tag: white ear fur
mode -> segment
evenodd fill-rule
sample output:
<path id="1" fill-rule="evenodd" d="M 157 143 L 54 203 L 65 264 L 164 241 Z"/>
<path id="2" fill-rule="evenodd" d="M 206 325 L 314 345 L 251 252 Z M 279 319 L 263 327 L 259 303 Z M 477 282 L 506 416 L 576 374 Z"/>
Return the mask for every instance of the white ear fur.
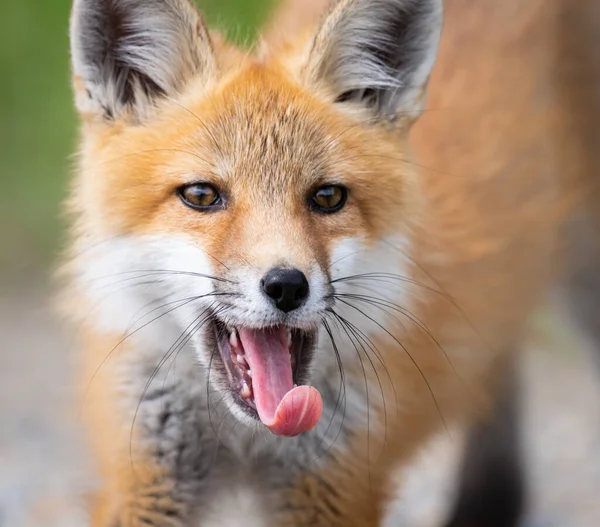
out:
<path id="1" fill-rule="evenodd" d="M 126 111 L 133 111 L 138 117 L 146 111 L 155 97 L 172 94 L 178 91 L 187 79 L 197 73 L 210 74 L 215 64 L 212 47 L 208 33 L 197 10 L 188 0 L 74 0 L 71 22 L 71 50 L 78 109 L 84 113 L 99 114 L 106 118 L 116 118 Z"/>
<path id="2" fill-rule="evenodd" d="M 325 18 L 313 41 L 305 71 L 309 82 L 326 85 L 334 90 L 337 100 L 358 103 L 373 109 L 379 116 L 393 118 L 400 110 L 416 116 L 424 105 L 424 96 L 427 83 L 436 58 L 441 34 L 443 14 L 442 0 L 337 0 Z"/>

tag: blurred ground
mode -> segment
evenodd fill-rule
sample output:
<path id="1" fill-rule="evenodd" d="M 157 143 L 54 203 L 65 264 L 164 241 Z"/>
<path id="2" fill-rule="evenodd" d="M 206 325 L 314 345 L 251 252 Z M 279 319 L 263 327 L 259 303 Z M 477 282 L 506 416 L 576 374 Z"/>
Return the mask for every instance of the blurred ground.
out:
<path id="1" fill-rule="evenodd" d="M 86 470 L 79 432 L 73 421 L 67 418 L 69 408 L 70 344 L 48 309 L 49 299 L 34 288 L 0 298 L 0 418 L 0 526 L 5 527 L 84 527 L 86 523 L 78 499 L 92 483 Z M 536 338 L 524 363 L 527 391 L 526 430 L 530 478 L 533 491 L 533 509 L 526 527 L 596 527 L 600 524 L 600 386 L 584 344 L 561 331 L 559 339 L 551 326 L 544 339 Z M 396 512 L 408 527 L 437 527 L 451 496 L 451 474 L 459 447 L 445 438 L 440 438 L 424 450 L 420 460 L 411 468 L 408 482 Z"/>
<path id="2" fill-rule="evenodd" d="M 5 527 L 74 527 L 84 525 L 82 515 L 74 505 L 73 496 L 81 491 L 87 478 L 81 470 L 83 457 L 79 449 L 80 439 L 73 421 L 69 416 L 71 370 L 69 362 L 69 345 L 56 320 L 50 313 L 48 298 L 38 292 L 21 291 L 0 300 L 0 424 L 0 526 Z"/>

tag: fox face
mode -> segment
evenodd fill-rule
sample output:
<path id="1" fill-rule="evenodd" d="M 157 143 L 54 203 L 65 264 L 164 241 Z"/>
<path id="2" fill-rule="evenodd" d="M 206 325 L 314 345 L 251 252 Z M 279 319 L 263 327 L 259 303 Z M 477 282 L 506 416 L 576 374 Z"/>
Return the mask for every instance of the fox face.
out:
<path id="1" fill-rule="evenodd" d="M 78 287 L 97 307 L 97 324 L 105 330 L 130 333 L 137 323 L 156 320 L 154 338 L 162 342 L 165 324 L 171 324 L 181 336 L 161 352 L 175 352 L 189 343 L 207 372 L 208 382 L 221 392 L 231 412 L 247 423 L 259 420 L 277 435 L 293 436 L 315 427 L 322 413 L 322 397 L 313 384 L 315 365 L 340 360 L 328 339 L 335 316 L 351 321 L 354 313 L 344 300 L 365 292 L 351 278 L 361 275 L 403 272 L 402 259 L 390 240 L 401 240 L 409 254 L 411 231 L 419 210 L 418 185 L 407 158 L 406 132 L 424 104 L 424 91 L 438 45 L 441 22 L 440 0 L 348 0 L 336 2 L 310 39 L 270 47 L 266 43 L 253 55 L 239 53 L 206 29 L 196 9 L 184 0 L 77 0 L 72 17 L 73 67 L 77 104 L 84 122 L 79 176 L 70 202 L 76 215 L 79 257 L 74 258 Z"/>

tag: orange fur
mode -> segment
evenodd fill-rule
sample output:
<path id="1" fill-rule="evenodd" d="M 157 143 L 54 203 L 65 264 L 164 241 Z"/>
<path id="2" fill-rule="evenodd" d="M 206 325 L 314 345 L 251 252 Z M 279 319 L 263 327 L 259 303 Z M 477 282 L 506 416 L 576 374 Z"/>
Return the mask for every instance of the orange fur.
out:
<path id="1" fill-rule="evenodd" d="M 429 86 L 428 108 L 407 137 L 408 122 L 400 121 L 398 128 L 367 125 L 364 112 L 333 109 L 327 87 L 302 84 L 300 65 L 308 40 L 262 44 L 259 55 L 247 55 L 217 44 L 218 72 L 206 82 L 190 82 L 180 96 L 160 102 L 157 119 L 133 127 L 125 119 L 109 125 L 91 118 L 85 121 L 80 168 L 69 207 L 76 214 L 74 255 L 118 233 L 184 235 L 228 267 L 251 261 L 257 268 L 267 270 L 274 254 L 284 253 L 304 271 L 315 261 L 327 268 L 334 243 L 347 235 L 360 236 L 369 244 L 400 231 L 411 234 L 409 277 L 428 286 L 415 309 L 420 323 L 403 327 L 402 343 L 412 357 L 382 339 L 378 344 L 391 377 L 403 391 L 402 405 L 388 414 L 385 434 L 358 432 L 333 461 L 300 477 L 286 497 L 292 511 L 275 525 L 378 525 L 388 496 L 391 468 L 406 460 L 420 443 L 447 421 L 468 419 L 484 409 L 496 368 L 518 347 L 529 317 L 558 273 L 559 233 L 578 198 L 582 171 L 574 161 L 580 139 L 562 132 L 570 121 L 585 118 L 585 109 L 566 110 L 565 99 L 573 102 L 572 91 L 560 92 L 558 35 L 561 31 L 560 2 L 506 0 L 448 0 L 440 55 Z M 134 446 L 135 471 L 126 440 L 132 423 L 119 413 L 110 363 L 133 352 L 123 345 L 94 378 L 87 400 L 90 429 L 106 486 L 93 525 L 107 527 L 118 506 L 134 511 L 152 509 L 147 500 L 168 500 L 170 485 L 148 455 Z M 324 163 L 340 183 L 352 184 L 351 207 L 347 215 L 313 220 L 297 208 L 306 189 L 319 184 Z M 199 174 L 241 199 L 231 202 L 236 214 L 200 216 L 181 206 L 174 192 L 182 184 L 195 181 Z M 122 335 L 85 328 L 85 385 Z M 282 12 L 296 25 L 292 9 L 306 5 L 298 0 Z M 213 167 L 222 161 L 223 150 L 231 162 L 216 175 Z M 86 301 L 76 298 L 71 312 L 90 308 Z M 122 527 L 143 525 L 133 517 L 129 524 L 125 512 Z M 383 382 L 386 399 L 393 400 L 394 390 Z M 372 403 L 374 415 L 384 414 L 380 401 Z M 301 19 L 303 25 L 319 11 L 318 7 Z M 343 511 L 342 524 L 330 511 Z"/>

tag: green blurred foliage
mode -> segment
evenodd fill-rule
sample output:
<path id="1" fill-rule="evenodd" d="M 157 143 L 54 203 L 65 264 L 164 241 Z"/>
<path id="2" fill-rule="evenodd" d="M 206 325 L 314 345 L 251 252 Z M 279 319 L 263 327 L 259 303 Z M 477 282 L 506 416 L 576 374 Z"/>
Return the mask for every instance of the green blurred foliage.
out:
<path id="1" fill-rule="evenodd" d="M 46 267 L 60 247 L 64 226 L 59 206 L 66 195 L 72 164 L 72 155 L 76 144 L 77 122 L 73 109 L 69 70 L 68 37 L 68 19 L 72 0 L 1 0 L 0 5 L 0 166 L 0 281 L 11 279 L 17 274 L 27 276 L 33 270 Z M 272 0 L 198 0 L 199 4 L 211 26 L 226 30 L 230 38 L 240 43 L 250 43 Z"/>

